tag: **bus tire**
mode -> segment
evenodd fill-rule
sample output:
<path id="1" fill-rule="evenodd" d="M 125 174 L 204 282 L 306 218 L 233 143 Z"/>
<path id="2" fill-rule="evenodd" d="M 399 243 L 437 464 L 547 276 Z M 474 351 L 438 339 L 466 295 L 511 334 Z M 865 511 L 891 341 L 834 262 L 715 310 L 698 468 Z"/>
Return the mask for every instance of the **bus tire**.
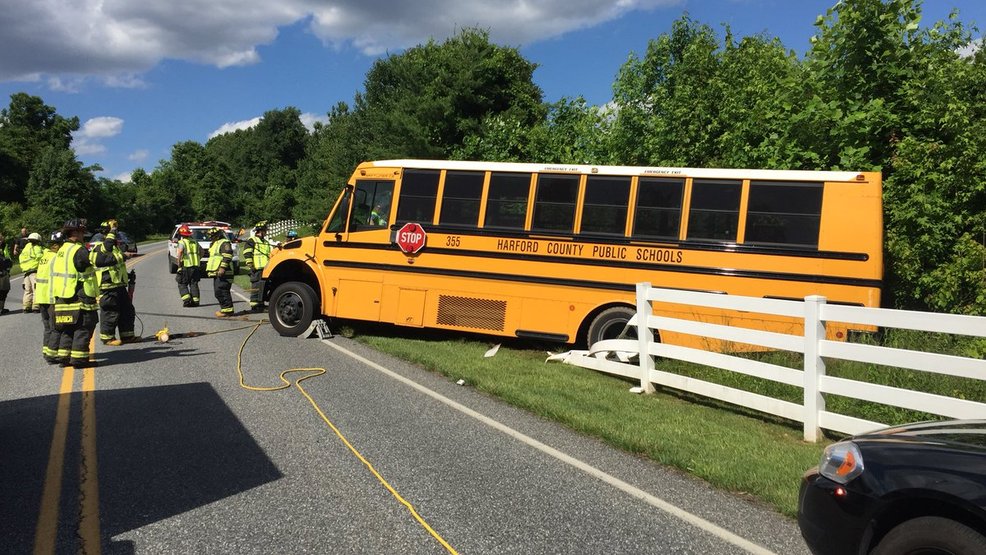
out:
<path id="1" fill-rule="evenodd" d="M 626 325 L 636 312 L 633 308 L 625 306 L 616 306 L 607 309 L 598 314 L 592 321 L 587 330 L 587 346 L 591 347 L 595 343 L 601 340 L 608 339 L 616 339 L 623 330 Z M 636 332 L 631 330 L 627 337 L 636 338 Z"/>
<path id="2" fill-rule="evenodd" d="M 287 282 L 278 286 L 271 295 L 269 302 L 269 317 L 271 325 L 283 336 L 296 337 L 306 330 L 310 325 L 314 317 L 317 298 L 313 289 L 307 284 L 300 282 Z"/>

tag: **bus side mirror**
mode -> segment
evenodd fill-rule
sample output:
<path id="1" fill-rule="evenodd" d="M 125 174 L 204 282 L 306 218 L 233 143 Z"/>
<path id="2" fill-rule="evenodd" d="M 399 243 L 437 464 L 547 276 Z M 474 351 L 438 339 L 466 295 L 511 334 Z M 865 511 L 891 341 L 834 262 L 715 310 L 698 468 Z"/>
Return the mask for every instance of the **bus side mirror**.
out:
<path id="1" fill-rule="evenodd" d="M 342 234 L 340 233 L 336 233 L 335 236 L 335 238 L 337 242 L 341 242 L 342 240 Z"/>

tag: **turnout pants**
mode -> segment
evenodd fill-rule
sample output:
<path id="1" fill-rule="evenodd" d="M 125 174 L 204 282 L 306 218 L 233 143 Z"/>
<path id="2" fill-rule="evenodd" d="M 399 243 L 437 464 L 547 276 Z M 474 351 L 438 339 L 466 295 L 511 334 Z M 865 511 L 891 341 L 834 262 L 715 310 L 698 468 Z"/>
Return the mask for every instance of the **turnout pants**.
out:
<path id="1" fill-rule="evenodd" d="M 57 342 L 52 346 L 52 336 L 56 333 L 53 327 L 53 305 L 49 304 L 39 304 L 43 326 L 43 330 L 42 353 L 43 357 L 46 361 L 53 362 L 56 360 L 58 347 Z"/>
<path id="2" fill-rule="evenodd" d="M 103 292 L 99 299 L 100 315 L 100 339 L 105 343 L 115 338 L 117 328 L 119 328 L 120 340 L 125 341 L 134 337 L 135 311 L 126 287 L 118 287 Z"/>
<path id="3" fill-rule="evenodd" d="M 176 277 L 176 281 L 178 285 L 178 290 L 182 300 L 194 303 L 199 303 L 200 297 L 200 290 L 199 286 L 200 276 L 200 268 L 196 266 L 180 267 Z"/>
<path id="4" fill-rule="evenodd" d="M 60 330 L 53 330 L 52 335 L 57 337 L 57 361 L 65 363 L 75 367 L 84 367 L 91 366 L 89 359 L 92 352 L 90 348 L 91 339 L 99 318 L 97 311 L 89 310 L 82 310 L 78 324 Z"/>
<path id="5" fill-rule="evenodd" d="M 233 314 L 233 302 L 231 292 L 232 283 L 231 278 L 224 276 L 223 277 L 215 276 L 214 281 L 214 293 L 219 303 L 221 312 Z"/>
<path id="6" fill-rule="evenodd" d="M 4 273 L 3 275 L 0 275 L 0 310 L 4 309 L 7 296 L 9 292 L 10 288 L 10 279 L 8 274 Z"/>
<path id="7" fill-rule="evenodd" d="M 254 270 L 250 272 L 251 291 L 250 298 L 250 304 L 251 308 L 263 307 L 263 292 L 265 280 L 262 279 L 262 270 Z"/>
<path id="8" fill-rule="evenodd" d="M 25 312 L 31 311 L 36 305 L 34 303 L 34 293 L 36 286 L 36 273 L 33 272 L 24 276 L 23 286 L 24 290 L 23 299 L 23 308 Z"/>

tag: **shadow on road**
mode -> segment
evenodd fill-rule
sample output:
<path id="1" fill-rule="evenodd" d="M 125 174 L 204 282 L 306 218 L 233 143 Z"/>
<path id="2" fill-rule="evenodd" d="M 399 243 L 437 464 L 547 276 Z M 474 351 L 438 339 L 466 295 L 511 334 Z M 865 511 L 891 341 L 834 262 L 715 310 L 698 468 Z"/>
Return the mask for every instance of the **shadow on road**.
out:
<path id="1" fill-rule="evenodd" d="M 114 536 L 172 517 L 279 479 L 282 475 L 212 387 L 207 382 L 177 385 L 96 392 L 95 402 L 101 536 L 105 553 L 133 553 L 134 545 L 129 541 L 110 541 Z M 0 508 L 0 527 L 4 541 L 4 553 L 30 553 L 32 549 L 57 400 L 57 395 L 0 403 Z M 67 443 L 57 553 L 78 551 L 74 531 L 78 523 L 79 491 L 78 483 L 80 439 L 80 394 L 75 394 Z M 153 546 L 142 546 L 143 550 L 153 551 Z"/>

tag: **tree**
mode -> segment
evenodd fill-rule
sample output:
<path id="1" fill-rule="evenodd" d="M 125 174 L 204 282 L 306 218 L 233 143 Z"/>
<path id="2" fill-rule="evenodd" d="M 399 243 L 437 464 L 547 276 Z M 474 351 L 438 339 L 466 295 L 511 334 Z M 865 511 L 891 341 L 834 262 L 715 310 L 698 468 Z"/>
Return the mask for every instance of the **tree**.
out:
<path id="1" fill-rule="evenodd" d="M 10 106 L 0 111 L 0 198 L 14 202 L 22 202 L 26 200 L 25 193 L 32 168 L 45 149 L 50 147 L 67 151 L 72 140 L 71 133 L 79 129 L 78 117 L 66 118 L 57 114 L 55 108 L 45 104 L 41 98 L 22 93 L 16 93 L 11 96 Z"/>
<path id="2" fill-rule="evenodd" d="M 31 201 L 24 219 L 30 222 L 33 229 L 48 231 L 60 228 L 67 220 L 75 218 L 87 218 L 92 210 L 96 184 L 91 169 L 83 166 L 69 149 L 48 146 L 41 153 L 33 167 L 27 189 L 27 194 Z"/>
<path id="3" fill-rule="evenodd" d="M 490 44 L 487 32 L 467 29 L 439 44 L 434 41 L 376 61 L 366 77 L 364 93 L 356 96 L 355 115 L 359 122 L 354 137 L 368 159 L 382 159 L 398 157 L 447 158 L 469 135 L 477 134 L 486 118 L 499 114 L 532 127 L 543 118 L 541 91 L 533 82 L 534 64 L 524 59 L 516 49 Z"/>

